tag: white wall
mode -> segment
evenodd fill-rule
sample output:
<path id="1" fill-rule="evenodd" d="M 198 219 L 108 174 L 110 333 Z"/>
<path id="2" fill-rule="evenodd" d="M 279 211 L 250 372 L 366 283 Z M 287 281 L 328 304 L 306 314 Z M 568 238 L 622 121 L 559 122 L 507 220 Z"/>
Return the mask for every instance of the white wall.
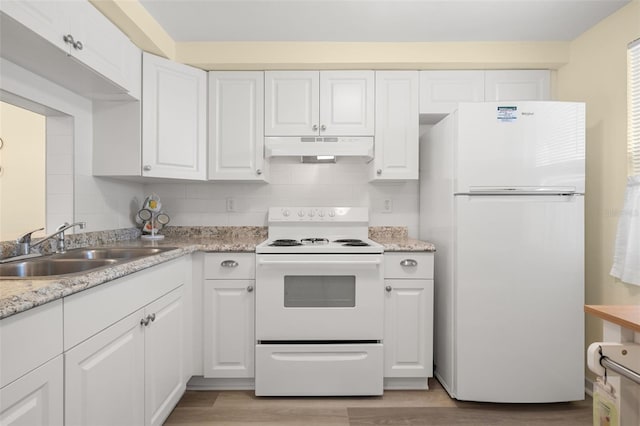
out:
<path id="1" fill-rule="evenodd" d="M 269 207 L 276 206 L 359 206 L 370 207 L 370 224 L 374 226 L 384 225 L 407 226 L 411 237 L 416 237 L 418 233 L 418 182 L 368 183 L 368 166 L 362 160 L 339 158 L 337 164 L 302 164 L 292 159 L 271 159 L 271 180 L 269 184 L 263 183 L 215 182 L 146 184 L 145 193 L 155 192 L 161 197 L 163 208 L 170 216 L 172 225 L 266 225 L 266 214 Z M 234 198 L 236 212 L 226 212 L 226 198 Z M 384 199 L 392 200 L 392 213 L 383 212 Z"/>

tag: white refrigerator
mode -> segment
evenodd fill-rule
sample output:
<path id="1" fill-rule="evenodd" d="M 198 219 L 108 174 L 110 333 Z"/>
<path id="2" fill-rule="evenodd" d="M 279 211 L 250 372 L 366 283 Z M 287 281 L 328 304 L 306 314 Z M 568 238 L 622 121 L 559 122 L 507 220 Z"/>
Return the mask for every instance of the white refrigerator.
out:
<path id="1" fill-rule="evenodd" d="M 435 268 L 434 364 L 436 376 L 451 396 L 459 400 L 521 403 L 584 400 L 584 237 L 585 107 L 582 103 L 556 102 L 461 103 L 458 109 L 430 129 L 420 142 L 420 237 L 436 244 Z"/>

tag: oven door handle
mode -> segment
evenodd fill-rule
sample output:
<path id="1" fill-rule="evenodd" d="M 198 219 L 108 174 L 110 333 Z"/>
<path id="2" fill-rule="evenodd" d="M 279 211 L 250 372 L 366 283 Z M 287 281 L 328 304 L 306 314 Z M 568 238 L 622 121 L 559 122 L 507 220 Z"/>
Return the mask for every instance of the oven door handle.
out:
<path id="1" fill-rule="evenodd" d="M 315 260 L 296 261 L 278 260 L 262 260 L 258 260 L 258 264 L 267 266 L 272 265 L 345 265 L 349 266 L 368 265 L 379 265 L 383 262 L 380 260 L 356 261 L 337 261 Z"/>

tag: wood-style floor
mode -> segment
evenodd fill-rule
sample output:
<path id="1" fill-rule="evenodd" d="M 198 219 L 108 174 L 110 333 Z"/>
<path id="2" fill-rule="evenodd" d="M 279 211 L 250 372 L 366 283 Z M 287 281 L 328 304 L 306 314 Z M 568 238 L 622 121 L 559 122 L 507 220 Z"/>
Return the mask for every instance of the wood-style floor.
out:
<path id="1" fill-rule="evenodd" d="M 187 391 L 166 422 L 166 426 L 201 426 L 205 425 L 228 426 L 256 425 L 275 426 L 283 425 L 322 426 L 360 426 L 364 425 L 407 426 L 448 426 L 452 425 L 499 426 L 523 425 L 532 426 L 587 426 L 592 424 L 591 397 L 579 402 L 550 404 L 499 404 L 460 402 L 451 399 L 436 380 L 430 380 L 430 389 L 426 391 L 386 391 L 382 397 L 301 397 L 292 398 L 255 397 L 252 391 Z"/>

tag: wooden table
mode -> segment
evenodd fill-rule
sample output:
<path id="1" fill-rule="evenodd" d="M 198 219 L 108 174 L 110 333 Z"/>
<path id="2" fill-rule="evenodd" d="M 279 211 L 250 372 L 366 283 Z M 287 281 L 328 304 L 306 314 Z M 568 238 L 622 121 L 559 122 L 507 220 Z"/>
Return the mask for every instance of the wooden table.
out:
<path id="1" fill-rule="evenodd" d="M 640 305 L 585 305 L 585 312 L 599 318 L 603 319 L 603 342 L 617 342 L 621 343 L 634 342 L 640 344 Z M 629 380 L 621 380 L 619 376 L 614 376 L 610 377 L 610 382 L 618 391 L 621 402 L 620 413 L 620 424 L 623 426 L 636 426 L 640 425 L 640 386 Z"/>

